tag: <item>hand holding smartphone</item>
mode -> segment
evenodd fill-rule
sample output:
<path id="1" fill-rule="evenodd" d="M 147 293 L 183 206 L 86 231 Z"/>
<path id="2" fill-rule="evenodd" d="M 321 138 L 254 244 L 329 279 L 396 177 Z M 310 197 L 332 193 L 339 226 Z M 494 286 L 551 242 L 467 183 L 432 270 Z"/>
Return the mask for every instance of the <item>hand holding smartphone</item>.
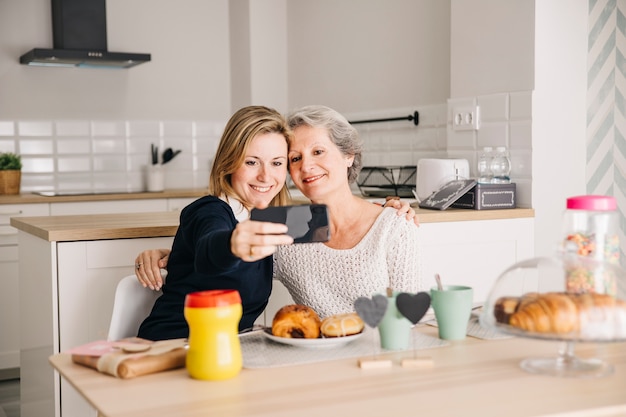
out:
<path id="1" fill-rule="evenodd" d="M 250 220 L 278 223 L 286 224 L 288 228 L 287 234 L 294 238 L 294 243 L 327 242 L 330 238 L 329 219 L 327 206 L 322 204 L 309 204 L 305 205 L 269 207 L 265 209 L 252 209 Z"/>

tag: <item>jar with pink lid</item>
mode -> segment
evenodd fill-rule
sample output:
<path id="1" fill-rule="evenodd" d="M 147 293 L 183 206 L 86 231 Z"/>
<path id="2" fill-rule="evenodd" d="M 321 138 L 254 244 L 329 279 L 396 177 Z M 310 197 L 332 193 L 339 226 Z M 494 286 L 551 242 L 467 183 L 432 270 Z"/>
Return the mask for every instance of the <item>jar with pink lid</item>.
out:
<path id="1" fill-rule="evenodd" d="M 598 261 L 619 264 L 619 238 L 617 232 L 618 221 L 617 206 L 615 198 L 610 196 L 596 195 L 584 195 L 568 198 L 564 215 L 563 227 L 564 231 L 563 250 L 565 254 L 573 254 Z M 575 267 L 570 268 L 567 272 L 567 292 L 590 292 L 605 293 L 614 295 L 616 290 L 614 280 L 604 276 L 604 272 L 595 267 L 588 267 L 581 263 L 577 263 Z M 593 265 L 599 265 L 596 261 Z"/>

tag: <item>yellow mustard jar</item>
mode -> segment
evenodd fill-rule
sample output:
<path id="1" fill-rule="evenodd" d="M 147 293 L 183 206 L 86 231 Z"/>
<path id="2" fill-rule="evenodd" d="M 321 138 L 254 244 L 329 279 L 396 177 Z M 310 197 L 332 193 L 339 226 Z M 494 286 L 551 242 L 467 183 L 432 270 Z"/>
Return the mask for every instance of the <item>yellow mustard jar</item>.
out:
<path id="1" fill-rule="evenodd" d="M 235 290 L 211 290 L 187 294 L 185 299 L 184 314 L 189 327 L 189 346 L 186 358 L 186 368 L 192 378 L 203 380 L 224 380 L 237 376 L 242 367 L 242 359 L 241 348 L 238 336 L 238 325 L 242 315 L 242 308 L 240 294 Z"/>

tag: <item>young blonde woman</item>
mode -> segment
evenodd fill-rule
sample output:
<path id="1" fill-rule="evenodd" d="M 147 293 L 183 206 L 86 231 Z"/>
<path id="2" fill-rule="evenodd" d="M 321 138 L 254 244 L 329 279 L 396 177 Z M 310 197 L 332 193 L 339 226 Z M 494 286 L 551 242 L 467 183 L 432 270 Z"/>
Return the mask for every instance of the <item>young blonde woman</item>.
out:
<path id="1" fill-rule="evenodd" d="M 292 243 L 293 239 L 286 234 L 286 225 L 246 221 L 253 207 L 263 208 L 273 205 L 284 205 L 289 200 L 285 185 L 287 170 L 287 149 L 291 133 L 283 116 L 274 110 L 260 106 L 250 106 L 237 111 L 228 122 L 217 150 L 209 185 L 209 195 L 193 202 L 181 212 L 180 225 L 175 237 L 169 257 L 167 283 L 162 287 L 163 293 L 156 301 L 151 313 L 140 327 L 138 337 L 157 340 L 188 337 L 188 327 L 183 313 L 185 295 L 191 292 L 213 289 L 235 289 L 239 291 L 243 307 L 243 315 L 239 325 L 240 329 L 250 327 L 265 308 L 272 288 L 273 259 L 269 256 L 277 245 Z M 146 271 L 147 260 L 137 260 L 137 272 Z"/>

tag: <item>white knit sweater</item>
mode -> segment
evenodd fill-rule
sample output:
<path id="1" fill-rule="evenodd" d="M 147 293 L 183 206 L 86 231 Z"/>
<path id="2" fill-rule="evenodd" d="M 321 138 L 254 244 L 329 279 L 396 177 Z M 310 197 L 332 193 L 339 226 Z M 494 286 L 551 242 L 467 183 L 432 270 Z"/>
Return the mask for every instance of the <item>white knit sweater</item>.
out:
<path id="1" fill-rule="evenodd" d="M 362 240 L 353 248 L 344 250 L 332 249 L 322 243 L 297 244 L 280 246 L 275 254 L 274 277 L 284 284 L 297 304 L 302 304 L 312 307 L 322 318 L 335 314 L 354 311 L 353 303 L 358 297 L 365 296 L 369 297 L 376 293 L 383 293 L 388 286 L 397 291 L 415 293 L 422 289 L 420 273 L 420 259 L 418 243 L 419 229 L 412 221 L 408 221 L 402 216 L 398 216 L 396 208 L 385 208 Z"/>

